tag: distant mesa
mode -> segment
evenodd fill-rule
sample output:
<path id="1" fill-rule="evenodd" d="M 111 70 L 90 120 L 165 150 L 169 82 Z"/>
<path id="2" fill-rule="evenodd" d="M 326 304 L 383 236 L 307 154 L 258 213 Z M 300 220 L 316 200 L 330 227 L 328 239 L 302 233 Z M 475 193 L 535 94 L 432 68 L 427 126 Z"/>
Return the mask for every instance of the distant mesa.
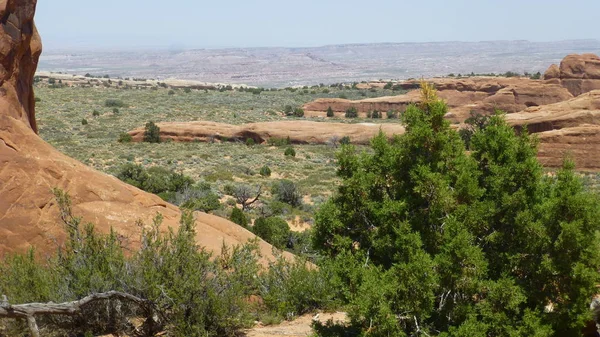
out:
<path id="1" fill-rule="evenodd" d="M 181 213 L 178 208 L 153 195 L 126 184 L 113 177 L 94 170 L 64 155 L 42 140 L 37 134 L 33 88 L 33 79 L 41 49 L 41 43 L 33 22 L 36 0 L 0 0 L 0 16 L 9 18 L 0 34 L 0 52 L 3 61 L 0 73 L 0 181 L 0 255 L 12 252 L 23 252 L 34 246 L 38 253 L 54 253 L 57 247 L 65 239 L 65 232 L 51 188 L 59 187 L 71 195 L 74 215 L 83 217 L 83 221 L 94 223 L 100 232 L 107 233 L 112 226 L 128 247 L 136 247 L 139 243 L 141 228 L 135 224 L 139 219 L 148 224 L 158 212 L 164 216 L 163 228 L 178 226 Z M 255 237 L 251 232 L 227 220 L 196 211 L 197 242 L 211 251 L 219 253 L 223 243 L 229 245 L 242 244 Z M 271 245 L 259 239 L 259 247 L 263 263 L 273 258 Z"/>

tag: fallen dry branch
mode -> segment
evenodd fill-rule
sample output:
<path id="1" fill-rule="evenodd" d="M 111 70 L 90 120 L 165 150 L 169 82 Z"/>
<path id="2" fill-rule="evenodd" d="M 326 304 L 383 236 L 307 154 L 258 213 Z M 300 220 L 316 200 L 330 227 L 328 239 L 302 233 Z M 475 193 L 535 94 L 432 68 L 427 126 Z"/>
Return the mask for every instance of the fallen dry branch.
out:
<path id="1" fill-rule="evenodd" d="M 83 308 L 92 303 L 103 300 L 112 300 L 117 299 L 132 302 L 139 306 L 145 313 L 147 319 L 156 321 L 154 314 L 155 310 L 153 304 L 149 301 L 126 293 L 115 291 L 108 291 L 110 292 L 92 294 L 76 301 L 60 303 L 32 303 L 13 305 L 10 304 L 4 295 L 0 301 L 0 318 L 26 319 L 32 336 L 36 337 L 40 336 L 35 316 L 40 315 L 63 315 L 72 316 L 80 314 Z"/>

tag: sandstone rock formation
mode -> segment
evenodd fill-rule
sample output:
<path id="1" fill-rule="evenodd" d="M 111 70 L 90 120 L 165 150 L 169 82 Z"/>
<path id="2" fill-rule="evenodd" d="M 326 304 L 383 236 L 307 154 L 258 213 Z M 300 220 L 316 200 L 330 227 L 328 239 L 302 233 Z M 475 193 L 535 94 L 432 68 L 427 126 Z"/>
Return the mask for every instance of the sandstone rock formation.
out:
<path id="1" fill-rule="evenodd" d="M 559 67 L 552 64 L 543 76 L 547 83 L 555 83 L 561 85 L 566 88 L 575 96 L 594 90 L 600 89 L 600 57 L 593 54 L 585 54 L 581 55 L 573 54 L 565 57 L 561 62 Z"/>
<path id="2" fill-rule="evenodd" d="M 0 0 L 0 14 L 3 29 L 0 33 L 0 51 L 2 59 L 0 70 L 0 253 L 22 252 L 34 246 L 38 252 L 54 252 L 57 244 L 63 241 L 65 233 L 51 189 L 57 187 L 67 191 L 72 197 L 74 215 L 83 217 L 84 221 L 94 223 L 99 231 L 108 232 L 112 226 L 124 239 L 124 243 L 134 247 L 139 243 L 140 228 L 136 225 L 137 219 L 149 223 L 158 212 L 164 216 L 163 228 L 177 225 L 180 218 L 180 210 L 155 196 L 123 183 L 113 177 L 96 171 L 62 154 L 39 138 L 36 132 L 34 99 L 32 87 L 33 77 L 41 50 L 41 44 L 33 22 L 36 0 Z M 223 242 L 228 245 L 244 243 L 255 237 L 252 233 L 222 218 L 197 212 L 196 217 L 197 241 L 211 251 L 219 252 Z M 272 257 L 270 245 L 260 239 L 259 244 L 262 255 L 266 258 Z"/>
<path id="3" fill-rule="evenodd" d="M 289 137 L 290 141 L 297 144 L 326 144 L 334 136 L 341 138 L 345 136 L 350 137 L 351 142 L 355 144 L 367 144 L 381 130 L 389 136 L 404 133 L 404 127 L 395 123 L 385 124 L 363 123 L 354 124 L 344 123 L 331 123 L 308 121 L 289 121 L 254 123 L 239 125 L 202 121 L 194 122 L 174 122 L 158 123 L 160 130 L 160 136 L 163 141 L 168 139 L 179 142 L 221 140 L 226 139 L 236 139 L 242 141 L 251 138 L 257 143 L 262 143 L 267 141 L 271 138 L 285 139 Z M 134 141 L 143 141 L 144 128 L 139 128 L 129 132 Z"/>
<path id="4" fill-rule="evenodd" d="M 540 142 L 538 157 L 543 165 L 549 167 L 560 167 L 565 156 L 570 156 L 575 162 L 578 170 L 599 171 L 600 165 L 600 90 L 595 90 L 581 95 L 570 100 L 543 106 L 529 108 L 521 112 L 507 115 L 507 121 L 518 129 L 527 126 L 529 132 L 536 133 Z"/>
<path id="5" fill-rule="evenodd" d="M 497 108 L 509 113 L 518 112 L 528 107 L 554 103 L 566 100 L 573 97 L 568 90 L 557 84 L 548 83 L 522 78 L 475 77 L 464 79 L 452 79 L 448 78 L 427 80 L 433 83 L 438 91 L 438 95 L 447 102 L 449 109 L 448 120 L 459 123 L 466 119 L 472 110 L 491 113 Z M 404 111 L 409 104 L 418 102 L 420 95 L 418 90 L 413 90 L 403 95 L 367 99 L 355 101 L 340 99 L 318 99 L 303 106 L 307 116 L 325 116 L 325 111 L 330 107 L 338 116 L 342 116 L 347 109 L 354 106 L 364 118 L 368 111 L 377 110 L 385 112 L 390 110 Z M 407 81 L 402 84 L 407 88 L 419 87 L 417 81 Z"/>

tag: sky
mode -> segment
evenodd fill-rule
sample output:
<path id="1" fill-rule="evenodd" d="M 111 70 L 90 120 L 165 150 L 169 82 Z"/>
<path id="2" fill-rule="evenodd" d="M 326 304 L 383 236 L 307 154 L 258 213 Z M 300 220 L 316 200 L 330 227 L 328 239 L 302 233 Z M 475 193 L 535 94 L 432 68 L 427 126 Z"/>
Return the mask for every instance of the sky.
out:
<path id="1" fill-rule="evenodd" d="M 247 47 L 305 47 L 353 43 L 467 41 L 511 40 L 552 41 L 575 39 L 600 39 L 600 30 L 597 25 L 600 11 L 600 0 L 346 0 L 167 0 L 38 0 L 36 22 L 46 50 L 79 48 L 94 49 L 130 49 L 159 48 L 172 49 Z"/>

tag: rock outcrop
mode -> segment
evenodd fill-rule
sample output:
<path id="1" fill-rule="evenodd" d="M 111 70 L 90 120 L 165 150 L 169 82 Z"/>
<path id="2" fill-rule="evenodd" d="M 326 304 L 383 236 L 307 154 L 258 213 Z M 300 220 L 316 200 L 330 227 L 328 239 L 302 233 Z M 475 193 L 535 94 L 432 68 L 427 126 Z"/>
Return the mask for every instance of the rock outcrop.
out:
<path id="1" fill-rule="evenodd" d="M 529 108 L 521 112 L 507 115 L 507 121 L 518 129 L 526 126 L 529 132 L 536 133 L 540 141 L 538 157 L 543 165 L 547 167 L 560 167 L 565 156 L 569 156 L 575 161 L 577 169 L 581 170 L 596 171 L 600 170 L 600 117 L 600 90 L 595 90 L 581 95 L 570 100 L 549 105 Z"/>
<path id="2" fill-rule="evenodd" d="M 41 44 L 33 20 L 37 0 L 0 0 L 0 15 L 3 29 L 0 33 L 0 53 L 2 57 L 0 74 L 0 255 L 11 252 L 22 252 L 34 246 L 38 252 L 54 252 L 57 245 L 64 240 L 65 233 L 52 191 L 54 187 L 63 189 L 71 195 L 74 215 L 82 217 L 85 222 L 92 222 L 100 232 L 107 232 L 113 227 L 128 246 L 135 247 L 139 242 L 140 227 L 135 224 L 139 220 L 149 223 L 158 212 L 164 216 L 163 229 L 177 226 L 181 215 L 178 208 L 153 195 L 121 182 L 113 177 L 94 170 L 62 154 L 39 138 L 36 133 L 35 110 L 32 86 L 34 73 L 41 50 Z M 208 249 L 218 253 L 223 243 L 231 245 L 244 243 L 255 237 L 252 233 L 224 219 L 197 211 L 196 218 L 197 241 Z M 272 255 L 270 245 L 259 239 L 259 245 L 264 264 Z"/>
<path id="3" fill-rule="evenodd" d="M 561 61 L 560 66 L 555 65 L 551 65 L 544 75 L 545 82 L 558 84 L 568 89 L 572 95 L 577 96 L 590 91 L 600 89 L 600 57 L 594 54 L 573 54 L 567 56 Z"/>
<path id="4" fill-rule="evenodd" d="M 448 78 L 427 80 L 433 83 L 438 91 L 438 95 L 447 102 L 449 109 L 448 119 L 458 123 L 463 122 L 469 115 L 472 110 L 491 113 L 497 108 L 511 114 L 529 107 L 549 104 L 567 100 L 573 97 L 568 90 L 557 84 L 521 78 L 474 77 L 465 79 L 452 79 Z M 383 111 L 404 111 L 409 104 L 418 102 L 420 97 L 419 90 L 413 90 L 403 95 L 374 98 L 355 101 L 340 99 L 318 99 L 303 106 L 307 116 L 315 116 L 324 117 L 326 111 L 330 106 L 337 116 L 342 117 L 347 108 L 355 107 L 361 116 L 366 116 L 367 112 L 374 110 Z M 407 81 L 402 84 L 408 88 L 418 87 L 418 81 Z"/>
<path id="5" fill-rule="evenodd" d="M 291 143 L 300 144 L 327 144 L 335 135 L 339 139 L 346 136 L 355 144 L 367 144 L 381 130 L 389 136 L 404 133 L 404 127 L 396 123 L 383 124 L 365 123 L 350 124 L 346 123 L 331 123 L 308 121 L 288 121 L 253 123 L 237 125 L 204 121 L 194 122 L 172 122 L 158 123 L 161 140 L 172 140 L 177 142 L 226 140 L 234 140 L 245 141 L 251 137 L 256 144 L 266 142 L 270 139 L 289 139 Z M 143 141 L 144 128 L 139 128 L 129 132 L 134 141 Z"/>

